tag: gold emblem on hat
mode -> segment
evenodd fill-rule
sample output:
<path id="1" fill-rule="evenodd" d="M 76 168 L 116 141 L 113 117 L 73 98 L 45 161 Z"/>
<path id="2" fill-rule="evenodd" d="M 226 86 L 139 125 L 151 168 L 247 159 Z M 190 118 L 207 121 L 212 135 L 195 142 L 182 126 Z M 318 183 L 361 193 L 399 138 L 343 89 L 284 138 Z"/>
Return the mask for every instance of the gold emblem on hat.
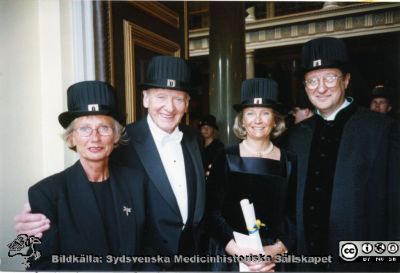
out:
<path id="1" fill-rule="evenodd" d="M 167 79 L 167 86 L 170 87 L 175 87 L 176 85 L 176 81 L 172 79 Z"/>
<path id="2" fill-rule="evenodd" d="M 262 98 L 254 98 L 253 103 L 256 104 L 262 104 Z"/>
<path id="3" fill-rule="evenodd" d="M 322 65 L 322 63 L 321 59 L 317 59 L 319 60 L 314 60 L 313 63 L 313 67 L 320 66 Z"/>
<path id="4" fill-rule="evenodd" d="M 88 107 L 88 111 L 99 111 L 99 105 L 97 104 L 89 104 Z"/>

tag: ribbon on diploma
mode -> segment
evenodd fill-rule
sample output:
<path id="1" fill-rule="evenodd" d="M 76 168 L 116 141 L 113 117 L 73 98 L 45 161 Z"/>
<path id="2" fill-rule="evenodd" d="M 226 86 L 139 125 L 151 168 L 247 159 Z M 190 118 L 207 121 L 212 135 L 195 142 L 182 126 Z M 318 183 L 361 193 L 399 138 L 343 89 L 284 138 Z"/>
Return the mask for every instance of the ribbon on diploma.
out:
<path id="1" fill-rule="evenodd" d="M 247 228 L 247 229 L 249 233 L 249 234 L 253 234 L 259 231 L 261 227 L 265 227 L 266 225 L 263 223 L 258 219 L 257 219 L 254 226 L 250 228 Z"/>

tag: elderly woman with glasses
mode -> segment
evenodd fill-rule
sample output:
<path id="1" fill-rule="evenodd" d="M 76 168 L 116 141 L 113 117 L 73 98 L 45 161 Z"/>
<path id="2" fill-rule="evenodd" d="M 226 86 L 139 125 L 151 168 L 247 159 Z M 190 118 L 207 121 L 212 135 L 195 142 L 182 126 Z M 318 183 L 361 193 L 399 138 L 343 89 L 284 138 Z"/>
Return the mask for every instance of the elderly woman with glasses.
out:
<path id="1" fill-rule="evenodd" d="M 41 251 L 41 257 L 31 258 L 31 269 L 60 270 L 134 270 L 133 263 L 114 263 L 111 256 L 132 255 L 137 255 L 144 224 L 145 207 L 143 199 L 146 181 L 143 174 L 136 170 L 118 166 L 111 163 L 109 157 L 115 146 L 123 142 L 123 128 L 116 110 L 113 89 L 107 83 L 96 81 L 87 81 L 74 84 L 68 90 L 68 111 L 59 115 L 59 122 L 66 130 L 63 136 L 69 148 L 77 152 L 80 159 L 72 166 L 37 183 L 29 189 L 29 201 L 33 213 L 40 213 L 45 215 L 51 223 L 50 228 L 43 236 L 41 245 L 35 249 Z"/>
<path id="2" fill-rule="evenodd" d="M 272 139 L 280 135 L 285 128 L 282 106 L 277 102 L 278 94 L 277 83 L 269 79 L 256 78 L 243 81 L 241 91 L 241 103 L 233 106 L 237 113 L 233 129 L 235 134 L 243 142 L 225 148 L 213 164 L 207 184 L 207 214 L 207 218 L 211 231 L 212 238 L 210 242 L 211 254 L 221 254 L 226 253 L 233 256 L 260 255 L 270 256 L 264 260 L 254 261 L 247 260 L 245 263 L 251 271 L 267 271 L 274 270 L 275 265 L 273 259 L 277 255 L 293 249 L 295 238 L 294 220 L 295 216 L 295 160 L 294 156 L 274 145 Z M 246 247 L 237 243 L 234 238 L 234 231 L 249 235 L 249 231 L 254 232 L 257 228 L 264 251 Z M 257 227 L 247 227 L 245 222 L 240 203 L 244 199 L 248 199 L 250 203 L 253 203 L 256 217 L 259 221 Z M 237 271 L 236 265 L 232 265 L 221 269 Z M 212 268 L 218 270 L 222 268 Z"/>

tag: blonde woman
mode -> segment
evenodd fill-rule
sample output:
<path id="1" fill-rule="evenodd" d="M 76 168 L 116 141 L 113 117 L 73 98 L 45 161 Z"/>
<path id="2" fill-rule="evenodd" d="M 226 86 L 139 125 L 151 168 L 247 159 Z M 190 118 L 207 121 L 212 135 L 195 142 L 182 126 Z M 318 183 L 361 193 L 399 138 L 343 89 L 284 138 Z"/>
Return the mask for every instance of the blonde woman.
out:
<path id="1" fill-rule="evenodd" d="M 277 102 L 278 90 L 276 82 L 269 79 L 255 78 L 243 82 L 241 89 L 241 103 L 233 106 L 237 113 L 233 129 L 237 137 L 243 139 L 241 143 L 226 148 L 217 158 L 211 170 L 207 185 L 208 207 L 208 220 L 210 224 L 212 237 L 223 250 L 229 255 L 265 254 L 273 257 L 291 250 L 294 244 L 294 227 L 295 201 L 293 197 L 295 193 L 294 157 L 273 144 L 272 139 L 280 135 L 285 129 L 284 118 L 281 112 L 282 105 Z M 256 216 L 261 222 L 259 232 L 263 244 L 264 252 L 260 252 L 253 249 L 242 248 L 234 242 L 233 231 L 248 233 L 239 202 L 243 199 L 247 199 L 254 204 Z M 248 262 L 247 264 L 252 271 L 268 271 L 275 270 L 275 263 L 267 262 Z M 224 270 L 238 270 L 234 265 Z"/>
<path id="2" fill-rule="evenodd" d="M 115 146 L 119 144 L 123 138 L 123 128 L 120 123 L 120 118 L 116 110 L 114 97 L 115 91 L 106 83 L 98 81 L 86 81 L 73 84 L 68 90 L 68 111 L 61 113 L 58 118 L 61 125 L 65 130 L 64 138 L 68 147 L 77 152 L 79 159 L 74 165 L 35 184 L 29 190 L 29 202 L 33 213 L 40 213 L 49 220 L 49 229 L 43 234 L 42 243 L 38 248 L 41 252 L 41 256 L 31 264 L 31 269 L 40 270 L 99 271 L 109 270 L 118 270 L 130 271 L 136 269 L 135 264 L 131 263 L 122 264 L 114 264 L 107 262 L 106 255 L 139 255 L 144 230 L 145 216 L 145 189 L 147 181 L 143 173 L 137 170 L 119 166 L 109 161 L 109 157 Z M 92 259 L 74 259 L 69 262 L 58 261 L 58 257 L 87 257 L 89 253 Z"/>

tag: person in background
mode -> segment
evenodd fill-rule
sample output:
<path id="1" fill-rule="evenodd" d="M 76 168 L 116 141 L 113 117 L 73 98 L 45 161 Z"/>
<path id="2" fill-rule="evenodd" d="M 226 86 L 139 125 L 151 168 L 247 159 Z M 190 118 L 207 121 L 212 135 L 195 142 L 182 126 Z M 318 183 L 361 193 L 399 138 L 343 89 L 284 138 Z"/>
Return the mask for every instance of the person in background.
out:
<path id="1" fill-rule="evenodd" d="M 283 135 L 280 141 L 281 146 L 297 154 L 298 161 L 297 200 L 296 226 L 297 230 L 297 251 L 298 255 L 321 256 L 333 256 L 332 263 L 318 264 L 299 264 L 299 271 L 399 271 L 393 263 L 377 263 L 339 262 L 340 241 L 400 241 L 400 182 L 400 136 L 398 124 L 388 116 L 375 113 L 357 105 L 352 98 L 345 95 L 351 79 L 350 63 L 345 44 L 341 39 L 330 37 L 312 39 L 304 45 L 302 51 L 302 61 L 305 89 L 310 100 L 317 110 L 314 116 L 291 128 Z"/>
<path id="2" fill-rule="evenodd" d="M 294 118 L 294 123 L 297 124 L 308 118 L 312 117 L 314 114 L 314 107 L 309 100 L 307 95 L 304 90 L 300 90 L 297 94 L 296 101 L 292 109 L 292 114 Z"/>
<path id="3" fill-rule="evenodd" d="M 69 148 L 77 152 L 80 159 L 72 166 L 61 172 L 46 178 L 29 188 L 29 202 L 33 213 L 43 214 L 51 223 L 50 229 L 45 232 L 41 244 L 36 248 L 41 252 L 41 256 L 36 261 L 32 261 L 30 269 L 43 270 L 133 270 L 138 268 L 132 263 L 115 265 L 106 262 L 106 255 L 140 255 L 140 248 L 144 233 L 145 214 L 146 208 L 144 196 L 147 181 L 143 173 L 137 170 L 119 166 L 109 161 L 109 157 L 114 148 L 124 140 L 124 128 L 121 126 L 114 102 L 114 92 L 111 86 L 103 82 L 97 81 L 87 81 L 77 83 L 68 88 L 68 111 L 59 114 L 59 122 L 65 130 L 64 138 Z M 77 256 L 91 254 L 99 257 L 97 262 L 61 263 L 54 262 L 51 255 L 72 255 Z"/>
<path id="4" fill-rule="evenodd" d="M 376 112 L 385 114 L 389 113 L 392 109 L 392 105 L 391 100 L 392 91 L 389 88 L 382 85 L 376 85 L 371 92 L 370 99 L 370 110 Z"/>
<path id="5" fill-rule="evenodd" d="M 204 148 L 203 153 L 204 153 L 203 162 L 204 168 L 206 172 L 206 176 L 209 176 L 209 171 L 212 165 L 219 150 L 223 149 L 224 145 L 216 136 L 218 128 L 215 116 L 211 115 L 207 115 L 201 119 L 199 124 L 201 135 L 202 135 Z"/>
<path id="6" fill-rule="evenodd" d="M 189 93 L 191 89 L 189 65 L 182 58 L 167 56 L 155 56 L 150 61 L 148 67 L 146 81 L 140 85 L 143 91 L 143 105 L 148 111 L 147 117 L 128 125 L 126 131 L 129 138 L 127 145 L 121 146 L 112 153 L 111 161 L 124 166 L 139 168 L 145 174 L 149 181 L 144 194 L 146 205 L 146 215 L 145 232 L 142 237 L 142 255 L 154 257 L 169 257 L 171 259 L 142 264 L 139 270 L 152 271 L 200 271 L 201 265 L 197 263 L 176 263 L 173 257 L 177 255 L 192 256 L 201 253 L 201 222 L 203 218 L 205 205 L 205 181 L 201 151 L 201 145 L 198 140 L 198 135 L 190 128 L 180 123 L 188 107 L 190 98 Z M 24 211 L 15 218 L 17 232 L 24 231 L 35 234 L 43 232 L 49 226 L 41 216 L 30 214 Z"/>
<path id="7" fill-rule="evenodd" d="M 242 139 L 241 143 L 230 146 L 221 151 L 211 169 L 207 184 L 207 213 L 206 222 L 215 245 L 210 244 L 210 253 L 237 255 L 261 254 L 275 256 L 294 249 L 295 243 L 295 212 L 296 172 L 295 156 L 275 146 L 271 140 L 280 135 L 285 129 L 284 118 L 281 104 L 277 101 L 278 95 L 278 87 L 276 82 L 270 79 L 256 78 L 243 81 L 241 89 L 241 103 L 233 106 L 237 113 L 234 124 L 233 131 L 238 138 Z M 264 251 L 259 251 L 242 247 L 235 243 L 233 232 L 235 231 L 248 234 L 240 203 L 241 199 L 247 199 L 254 204 L 255 215 L 260 221 L 259 229 Z M 269 271 L 274 269 L 275 263 L 267 261 L 258 263 L 252 263 L 248 260 L 247 264 L 252 271 Z M 233 265 L 222 269 L 237 271 L 238 267 Z"/>

